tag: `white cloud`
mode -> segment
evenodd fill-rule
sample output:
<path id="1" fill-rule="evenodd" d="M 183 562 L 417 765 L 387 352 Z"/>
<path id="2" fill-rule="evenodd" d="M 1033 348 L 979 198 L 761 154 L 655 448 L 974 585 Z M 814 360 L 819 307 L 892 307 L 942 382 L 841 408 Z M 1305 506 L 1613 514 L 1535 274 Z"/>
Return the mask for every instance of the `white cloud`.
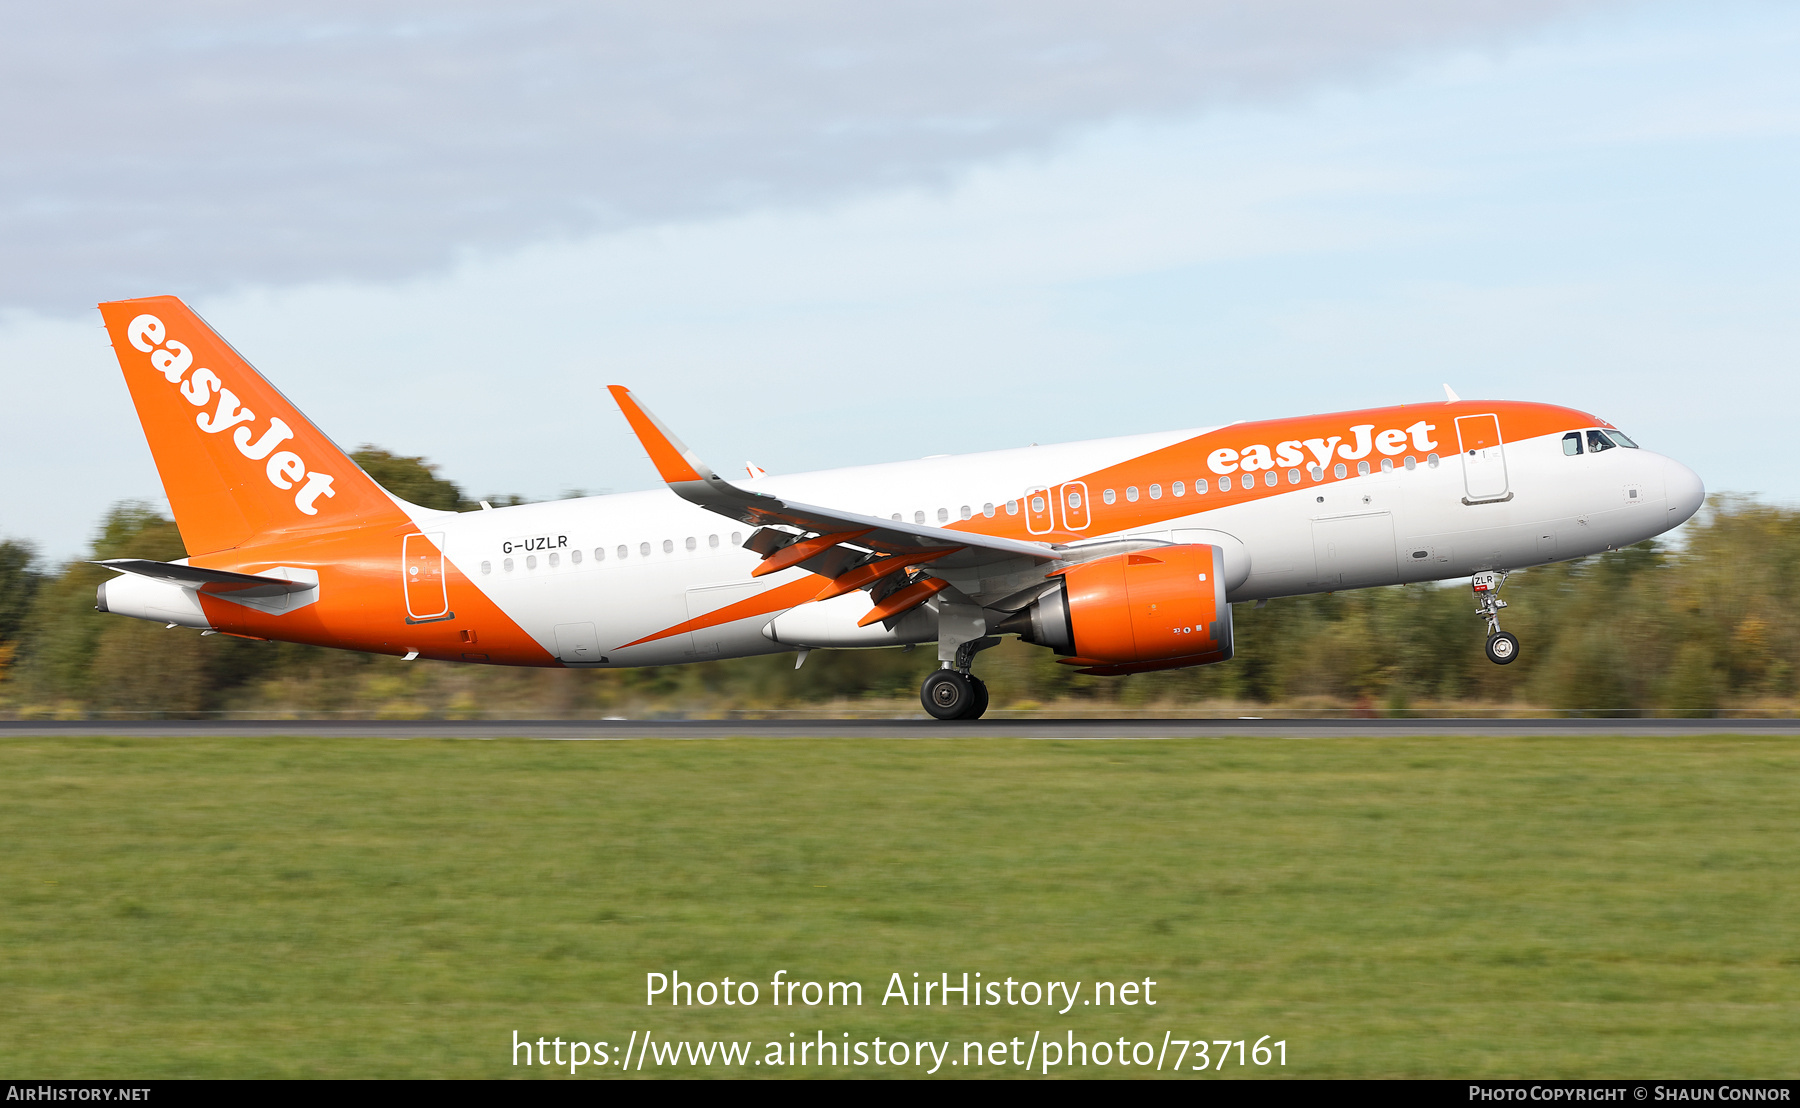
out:
<path id="1" fill-rule="evenodd" d="M 470 250 L 486 254 L 623 227 L 832 200 L 900 186 L 950 181 L 962 168 L 1005 153 L 1042 148 L 1073 130 L 1121 117 L 1175 117 L 1206 106 L 1287 98 L 1320 82 L 1381 72 L 1422 51 L 1503 40 L 1563 9 L 1603 7 L 1601 0 L 1259 0 L 1120 0 L 1102 5 L 1062 0 L 915 0 L 878 4 L 704 0 L 664 4 L 327 0 L 269 6 L 201 2 L 34 5 L 9 12 L 0 69 L 0 305 L 67 314 L 100 300 L 165 291 L 193 296 L 229 289 L 332 279 L 389 280 L 443 267 Z"/>

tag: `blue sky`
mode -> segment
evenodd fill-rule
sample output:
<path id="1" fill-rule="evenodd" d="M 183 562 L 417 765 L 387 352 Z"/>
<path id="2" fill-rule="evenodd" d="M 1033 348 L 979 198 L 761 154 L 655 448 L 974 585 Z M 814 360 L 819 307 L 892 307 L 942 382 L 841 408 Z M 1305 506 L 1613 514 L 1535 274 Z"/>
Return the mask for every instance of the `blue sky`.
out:
<path id="1" fill-rule="evenodd" d="M 1130 99 L 1092 116 L 1067 110 L 1022 138 L 933 154 L 925 171 L 851 173 L 554 233 L 529 228 L 459 246 L 455 261 L 393 255 L 315 272 L 221 255 L 208 277 L 172 266 L 168 285 L 98 295 L 180 292 L 339 443 L 425 454 L 473 493 L 647 488 L 655 479 L 603 390 L 625 382 L 713 464 L 785 471 L 1436 398 L 1447 381 L 1463 395 L 1539 399 L 1591 410 L 1699 470 L 1709 487 L 1791 501 L 1800 491 L 1785 415 L 1799 400 L 1800 8 L 1769 3 L 1616 4 L 1547 8 L 1532 19 L 1295 67 L 1245 94 Z M 0 535 L 34 540 L 50 558 L 78 556 L 110 502 L 160 498 L 156 477 L 97 318 L 24 292 L 0 320 L 0 364 L 12 401 L 0 409 L 0 461 L 8 478 Z"/>

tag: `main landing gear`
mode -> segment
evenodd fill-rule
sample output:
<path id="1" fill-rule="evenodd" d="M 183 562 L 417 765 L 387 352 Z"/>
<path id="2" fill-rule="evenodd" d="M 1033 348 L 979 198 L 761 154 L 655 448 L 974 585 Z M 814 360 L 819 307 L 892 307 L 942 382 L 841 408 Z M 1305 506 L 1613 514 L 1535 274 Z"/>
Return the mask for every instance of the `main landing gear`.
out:
<path id="1" fill-rule="evenodd" d="M 950 669 L 941 669 L 930 674 L 922 685 L 921 700 L 928 713 L 940 720 L 978 719 L 988 707 L 989 695 L 984 682 L 974 676 L 962 674 Z"/>
<path id="2" fill-rule="evenodd" d="M 1484 618 L 1489 632 L 1486 644 L 1486 653 L 1492 663 L 1505 666 L 1517 659 L 1520 647 L 1517 637 L 1500 629 L 1498 613 L 1509 605 L 1496 594 L 1507 578 L 1506 571 L 1487 571 L 1472 575 L 1471 586 L 1477 600 L 1477 614 Z"/>
<path id="3" fill-rule="evenodd" d="M 998 637 L 984 637 L 979 639 L 962 643 L 955 648 L 955 659 L 927 676 L 921 687 L 921 701 L 927 712 L 940 721 L 979 719 L 989 707 L 989 692 L 984 682 L 970 673 L 973 656 L 977 651 L 999 644 Z"/>

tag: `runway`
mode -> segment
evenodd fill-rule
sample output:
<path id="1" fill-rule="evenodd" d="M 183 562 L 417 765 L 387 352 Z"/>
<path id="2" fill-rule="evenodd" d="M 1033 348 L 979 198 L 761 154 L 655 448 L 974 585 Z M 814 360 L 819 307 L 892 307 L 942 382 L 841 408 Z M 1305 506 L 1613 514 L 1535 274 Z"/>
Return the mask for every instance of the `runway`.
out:
<path id="1" fill-rule="evenodd" d="M 1707 735 L 1800 737 L 1800 719 L 1244 719 L 1006 719 L 945 723 L 929 719 L 380 721 L 316 720 L 0 721 L 0 738 L 78 737 L 82 736 L 296 738 L 620 740 L 757 738 L 926 739 L 996 738 L 1058 740 L 1215 738 L 1313 739 L 1446 736 L 1469 737 L 1567 737 L 1600 736 L 1668 737 Z"/>

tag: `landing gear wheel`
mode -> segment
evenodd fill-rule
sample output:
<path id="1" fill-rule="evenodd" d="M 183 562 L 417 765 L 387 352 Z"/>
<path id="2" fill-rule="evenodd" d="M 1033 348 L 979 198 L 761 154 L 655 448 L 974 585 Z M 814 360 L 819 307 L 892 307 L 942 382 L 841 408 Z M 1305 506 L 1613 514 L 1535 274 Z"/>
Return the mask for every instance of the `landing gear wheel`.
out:
<path id="1" fill-rule="evenodd" d="M 977 693 L 972 679 L 953 670 L 944 669 L 935 671 L 926 678 L 921 687 L 921 700 L 927 712 L 935 718 L 946 721 L 964 718 L 977 702 Z"/>
<path id="2" fill-rule="evenodd" d="M 1489 660 L 1498 665 L 1509 664 L 1518 658 L 1519 646 L 1518 639 L 1512 633 L 1501 631 L 1489 636 L 1486 643 L 1486 652 Z"/>
<path id="3" fill-rule="evenodd" d="M 989 690 L 982 680 L 971 675 L 968 679 L 973 687 L 974 693 L 974 699 L 968 711 L 960 718 L 972 720 L 981 718 L 989 706 Z"/>

